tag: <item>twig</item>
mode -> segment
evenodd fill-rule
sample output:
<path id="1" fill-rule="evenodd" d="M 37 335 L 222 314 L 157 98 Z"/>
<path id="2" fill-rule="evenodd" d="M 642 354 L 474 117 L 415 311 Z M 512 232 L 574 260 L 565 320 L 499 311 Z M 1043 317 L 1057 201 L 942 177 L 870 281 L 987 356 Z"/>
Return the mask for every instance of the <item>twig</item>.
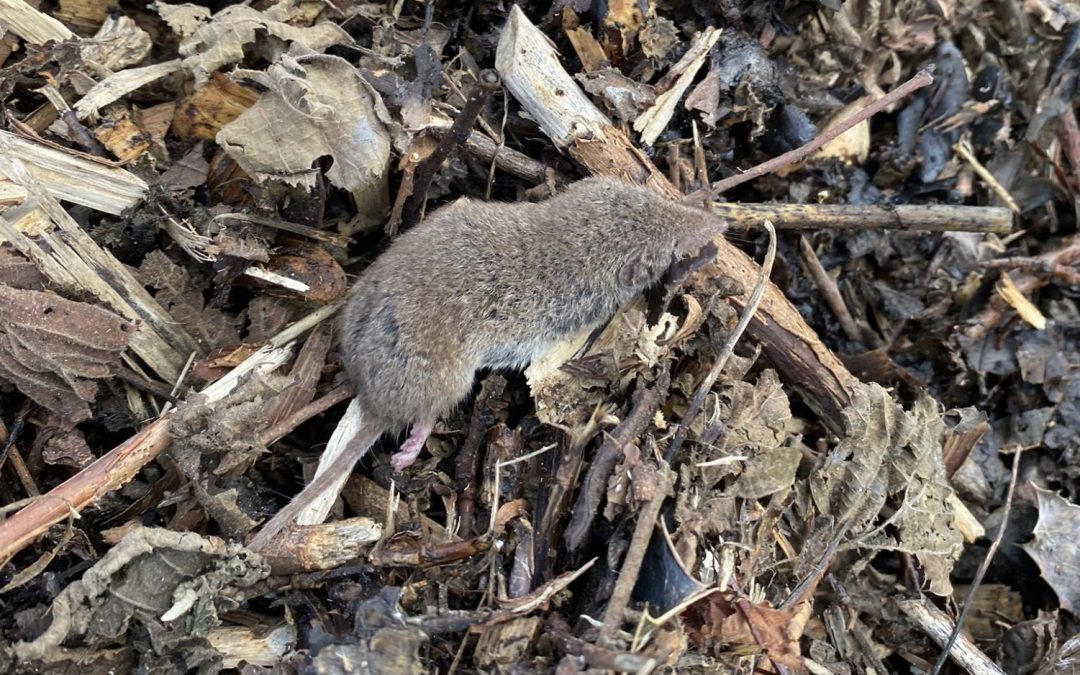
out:
<path id="1" fill-rule="evenodd" d="M 848 339 L 854 342 L 861 342 L 861 337 L 857 327 L 841 295 L 834 279 L 829 276 L 805 236 L 800 236 L 800 251 L 813 279 L 821 292 L 826 303 L 837 319 Z"/>
<path id="2" fill-rule="evenodd" d="M 1080 191 L 1080 126 L 1077 121 L 1075 110 L 1072 106 L 1066 106 L 1066 110 L 1059 115 L 1060 127 L 1059 132 L 1063 152 L 1071 164 L 1071 183 L 1074 191 Z"/>
<path id="3" fill-rule="evenodd" d="M 708 210 L 712 208 L 713 195 L 709 179 L 704 149 L 701 141 L 696 119 L 692 125 L 694 144 L 694 157 L 695 167 L 699 184 L 703 186 L 702 192 L 703 192 L 702 200 L 704 208 Z"/>
<path id="4" fill-rule="evenodd" d="M 712 188 L 714 194 L 720 194 L 736 186 L 772 172 L 780 168 L 799 161 L 816 151 L 851 128 L 912 93 L 932 83 L 931 68 L 922 70 L 905 83 L 854 113 L 839 124 L 817 136 L 807 144 L 753 167 L 745 172 L 713 183 Z M 699 191 L 685 197 L 685 201 L 698 201 L 701 197 Z"/>
<path id="5" fill-rule="evenodd" d="M 821 230 L 826 229 L 873 230 L 888 229 L 922 231 L 966 231 L 984 233 L 1007 234 L 1013 229 L 1014 214 L 1007 208 L 927 204 L 923 205 L 872 205 L 733 203 L 715 203 L 710 206 L 715 214 L 729 221 L 733 228 L 755 228 L 764 219 L 770 220 L 778 230 L 795 229 Z"/>
<path id="6" fill-rule="evenodd" d="M 38 496 L 40 492 L 21 454 L 15 445 L 25 425 L 26 418 L 31 408 L 30 400 L 26 399 L 19 412 L 10 431 L 6 433 L 0 433 L 3 438 L 3 449 L 0 453 L 0 469 L 9 458 L 11 466 L 22 484 L 27 495 L 31 497 Z M 0 432 L 6 431 L 0 421 Z"/>
<path id="7" fill-rule="evenodd" d="M 971 340 L 979 340 L 996 325 L 1011 307 L 995 294 L 983 309 L 969 321 L 962 331 L 964 338 Z M 1080 237 L 1073 236 L 1066 239 L 1060 247 L 1050 252 L 1041 254 L 1033 258 L 1050 269 L 1054 269 L 1059 265 L 1070 265 L 1080 259 Z M 1020 294 L 1030 297 L 1040 288 L 1049 282 L 1045 276 L 1029 271 L 1019 269 L 1008 273 Z"/>
<path id="8" fill-rule="evenodd" d="M 258 436 L 259 445 L 268 445 L 275 442 L 307 420 L 323 412 L 334 405 L 349 398 L 354 395 L 356 389 L 351 385 L 340 385 L 320 398 L 310 402 L 269 428 L 261 432 Z"/>
<path id="9" fill-rule="evenodd" d="M 171 403 L 176 403 L 176 399 L 168 385 L 150 379 L 125 367 L 122 366 L 117 368 L 114 374 L 116 378 L 131 385 L 135 388 Z"/>
<path id="10" fill-rule="evenodd" d="M 602 645 L 611 643 L 622 623 L 624 613 L 629 602 L 632 591 L 637 581 L 648 545 L 659 514 L 674 482 L 674 472 L 664 463 L 657 473 L 658 483 L 655 487 L 654 495 L 640 511 L 631 540 L 621 566 L 618 578 L 613 589 L 603 616 L 598 642 Z"/>
<path id="11" fill-rule="evenodd" d="M 1020 208 L 1011 195 L 990 172 L 972 153 L 966 141 L 962 140 L 953 145 L 953 150 L 963 159 L 970 164 L 975 173 L 986 182 L 989 188 L 1015 213 L 1020 213 Z"/>
<path id="12" fill-rule="evenodd" d="M 723 346 L 709 372 L 698 387 L 687 411 L 683 416 L 665 455 L 665 461 L 670 464 L 684 441 L 690 424 L 700 410 L 708 393 L 712 388 L 733 352 L 735 346 L 749 324 L 755 313 L 767 286 L 775 258 L 777 239 L 775 230 L 771 222 L 765 220 L 764 225 L 770 236 L 769 246 L 759 279 L 745 307 L 737 325 Z"/>
<path id="13" fill-rule="evenodd" d="M 985 266 L 990 269 L 1015 269 L 1042 275 L 1052 275 L 1061 279 L 1064 283 L 1072 285 L 1080 284 L 1080 271 L 1076 270 L 1070 262 L 1064 262 L 1060 261 L 1054 262 L 1042 260 L 1038 258 L 1016 256 L 986 261 Z"/>
<path id="14" fill-rule="evenodd" d="M 561 650 L 569 654 L 581 656 L 592 668 L 601 670 L 619 672 L 648 673 L 660 666 L 659 659 L 645 655 L 612 650 L 594 645 L 575 635 L 570 626 L 562 616 L 552 613 L 546 621 L 549 633 Z"/>
<path id="15" fill-rule="evenodd" d="M 965 621 L 974 603 L 975 596 L 1004 537 L 1013 502 L 1015 488 L 1017 481 L 1020 462 L 1024 448 L 1020 447 L 1014 453 L 1009 485 L 1002 510 L 1001 521 L 998 531 L 977 571 L 963 602 L 962 607 L 951 633 L 929 675 L 938 675 L 946 662 L 959 636 Z"/>
<path id="16" fill-rule="evenodd" d="M 589 465 L 588 471 L 579 489 L 579 497 L 572 510 L 573 515 L 565 533 L 568 550 L 575 551 L 584 543 L 613 470 L 619 457 L 623 455 L 624 448 L 644 431 L 657 409 L 665 399 L 671 378 L 663 372 L 654 386 L 648 388 L 640 378 L 634 396 L 631 410 L 607 438 L 597 451 Z"/>
<path id="17" fill-rule="evenodd" d="M 81 122 L 54 85 L 50 83 L 37 90 L 44 96 L 60 115 L 67 127 L 70 137 L 85 148 L 89 152 L 97 156 L 108 159 L 109 155 L 108 151 L 90 132 Z M 52 77 L 46 74 L 48 81 L 54 82 Z"/>
<path id="18" fill-rule="evenodd" d="M 939 609 L 926 597 L 917 598 L 897 601 L 898 608 L 922 630 L 938 644 L 944 644 L 949 634 L 950 621 L 947 615 Z M 1004 671 L 998 666 L 966 636 L 960 636 L 949 653 L 956 663 L 971 675 L 1005 675 Z"/>
<path id="19" fill-rule="evenodd" d="M 300 224 L 254 214 L 232 213 L 222 213 L 211 218 L 208 224 L 213 224 L 223 221 L 231 221 L 241 223 L 249 223 L 272 228 L 329 243 L 336 246 L 343 247 L 347 246 L 350 239 L 348 235 L 330 232 Z"/>
<path id="20" fill-rule="evenodd" d="M 499 85 L 499 76 L 492 70 L 483 70 L 480 74 L 466 101 L 448 133 L 442 137 L 434 152 L 426 158 L 416 173 L 411 193 L 405 202 L 402 212 L 402 222 L 408 226 L 418 221 L 422 209 L 426 201 L 428 189 L 433 178 L 454 147 L 462 145 L 469 136 L 470 132 L 489 96 Z"/>

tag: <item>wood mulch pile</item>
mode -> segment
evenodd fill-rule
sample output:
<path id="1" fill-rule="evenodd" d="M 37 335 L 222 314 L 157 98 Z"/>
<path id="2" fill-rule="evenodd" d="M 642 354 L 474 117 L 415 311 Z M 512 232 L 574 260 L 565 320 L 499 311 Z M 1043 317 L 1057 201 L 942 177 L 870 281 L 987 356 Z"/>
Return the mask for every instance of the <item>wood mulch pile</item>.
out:
<path id="1" fill-rule="evenodd" d="M 1080 671 L 1080 245 L 1079 8 L 1047 0 L 768 3 L 557 0 L 554 4 L 314 1 L 184 4 L 57 0 L 0 0 L 0 672 L 26 673 L 433 672 L 1048 673 Z M 716 212 L 731 224 L 714 257 L 635 299 L 602 328 L 561 345 L 523 372 L 480 372 L 473 397 L 440 420 L 417 464 L 397 474 L 388 463 L 396 439 L 384 438 L 347 480 L 325 523 L 292 527 L 263 546 L 244 546 L 310 479 L 322 451 L 348 441 L 352 388 L 341 368 L 335 321 L 351 281 L 397 235 L 453 199 L 539 200 L 586 175 L 615 175 Z"/>

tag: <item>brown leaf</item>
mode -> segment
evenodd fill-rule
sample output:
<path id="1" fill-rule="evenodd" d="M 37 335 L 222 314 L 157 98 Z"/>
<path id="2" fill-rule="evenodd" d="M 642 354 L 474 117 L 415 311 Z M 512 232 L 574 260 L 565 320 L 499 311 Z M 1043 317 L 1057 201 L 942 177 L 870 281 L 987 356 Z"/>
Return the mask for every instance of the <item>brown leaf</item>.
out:
<path id="1" fill-rule="evenodd" d="M 269 271 L 304 284 L 308 290 L 302 294 L 304 299 L 316 303 L 325 304 L 343 296 L 347 289 L 345 272 L 324 247 L 313 244 L 296 243 L 281 254 L 272 256 L 270 262 L 266 267 Z"/>
<path id="2" fill-rule="evenodd" d="M 73 467 L 79 469 L 86 467 L 95 459 L 81 431 L 77 429 L 71 429 L 51 435 L 46 442 L 42 452 L 42 459 L 47 464 Z"/>
<path id="3" fill-rule="evenodd" d="M 799 641 L 803 634 L 812 608 L 811 603 L 801 603 L 794 607 L 782 610 L 774 609 L 766 602 L 756 604 L 729 591 L 709 595 L 693 605 L 686 614 L 689 635 L 692 641 L 700 646 L 751 647 L 759 649 L 773 661 L 797 672 L 805 672 Z M 772 671 L 767 664 L 759 664 L 762 672 Z"/>
<path id="4" fill-rule="evenodd" d="M 218 133 L 216 140 L 247 174 L 259 181 L 278 180 L 296 186 L 314 187 L 316 180 L 313 162 L 323 156 L 333 157 L 333 166 L 325 173 L 331 183 L 354 193 L 387 198 L 386 176 L 392 142 L 387 126 L 389 116 L 380 98 L 352 64 L 338 57 L 315 54 L 296 57 L 285 54 L 265 71 L 241 71 L 241 75 L 269 89 L 256 103 Z"/>
<path id="5" fill-rule="evenodd" d="M 97 388 L 92 379 L 108 377 L 118 363 L 120 353 L 127 345 L 133 332 L 131 324 L 109 311 L 90 304 L 71 301 L 47 292 L 14 289 L 0 284 L 0 315 L 5 319 L 0 325 L 0 376 L 10 381 L 36 402 L 72 424 L 90 418 L 89 403 L 94 400 Z"/>
<path id="6" fill-rule="evenodd" d="M 217 309 L 206 307 L 203 291 L 190 277 L 186 269 L 174 263 L 160 250 L 155 250 L 147 255 L 139 269 L 139 280 L 146 285 L 157 289 L 156 301 L 167 310 L 172 318 L 179 324 L 207 350 L 238 345 L 240 341 L 238 330 L 239 320 Z"/>

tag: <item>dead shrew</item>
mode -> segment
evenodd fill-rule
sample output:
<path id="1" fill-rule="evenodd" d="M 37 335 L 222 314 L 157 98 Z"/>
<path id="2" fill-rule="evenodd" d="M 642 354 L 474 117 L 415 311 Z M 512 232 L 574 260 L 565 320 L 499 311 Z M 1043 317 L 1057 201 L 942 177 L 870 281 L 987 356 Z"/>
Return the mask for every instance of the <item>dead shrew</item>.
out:
<path id="1" fill-rule="evenodd" d="M 589 178 L 540 203 L 486 203 L 464 198 L 440 209 L 400 237 L 363 272 L 350 293 L 341 322 L 341 344 L 345 368 L 356 385 L 364 426 L 342 455 L 261 530 L 250 545 L 258 549 L 354 464 L 383 433 L 397 433 L 411 425 L 410 435 L 390 462 L 401 472 L 416 459 L 436 421 L 470 393 L 478 369 L 522 368 L 560 341 L 604 322 L 621 306 L 660 277 L 679 257 L 695 254 L 725 230 L 725 222 L 703 210 L 676 203 L 648 189 L 609 178 Z"/>

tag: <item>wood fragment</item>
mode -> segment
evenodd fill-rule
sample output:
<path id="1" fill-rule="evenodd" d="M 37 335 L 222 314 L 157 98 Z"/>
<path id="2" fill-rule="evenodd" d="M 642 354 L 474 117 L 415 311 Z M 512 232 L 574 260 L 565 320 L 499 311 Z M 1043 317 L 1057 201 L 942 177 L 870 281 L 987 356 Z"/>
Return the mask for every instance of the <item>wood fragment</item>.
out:
<path id="1" fill-rule="evenodd" d="M 123 70 L 111 75 L 95 85 L 73 106 L 79 118 L 84 120 L 97 114 L 98 110 L 143 86 L 180 70 L 182 62 L 178 59 L 157 64 Z"/>
<path id="2" fill-rule="evenodd" d="M 27 139 L 7 131 L 0 130 L 0 155 L 22 162 L 31 174 L 53 198 L 72 202 L 117 216 L 143 199 L 149 186 L 135 175 L 110 163 L 104 163 L 87 155 L 76 154 L 47 144 Z M 0 168 L 0 174 L 7 174 Z"/>
<path id="3" fill-rule="evenodd" d="M 60 287 L 73 292 L 88 292 L 128 320 L 137 322 L 130 346 L 163 379 L 173 382 L 190 352 L 198 349 L 194 339 L 183 330 L 134 277 L 131 272 L 108 251 L 100 247 L 42 187 L 29 173 L 23 163 L 15 159 L 0 156 L 0 173 L 4 173 L 23 186 L 47 213 L 54 226 L 51 230 L 41 231 L 36 239 L 31 239 L 14 228 L 4 216 L 0 216 L 0 233 L 18 250 L 33 261 L 44 275 Z"/>
<path id="4" fill-rule="evenodd" d="M 28 43 L 41 45 L 51 41 L 61 42 L 76 37 L 74 33 L 56 19 L 41 12 L 23 0 L 0 0 L 0 25 L 8 29 Z"/>
<path id="5" fill-rule="evenodd" d="M 644 144 L 651 146 L 667 126 L 681 97 L 689 87 L 711 49 L 719 39 L 722 30 L 709 26 L 695 38 L 693 45 L 684 57 L 672 70 L 682 67 L 682 71 L 671 87 L 659 95 L 653 105 L 638 116 L 633 126 L 639 133 Z"/>
<path id="6" fill-rule="evenodd" d="M 371 518 L 357 517 L 337 521 L 330 523 L 287 528 L 260 552 L 269 564 L 274 574 L 285 575 L 332 569 L 354 560 L 382 538 L 382 525 Z"/>

